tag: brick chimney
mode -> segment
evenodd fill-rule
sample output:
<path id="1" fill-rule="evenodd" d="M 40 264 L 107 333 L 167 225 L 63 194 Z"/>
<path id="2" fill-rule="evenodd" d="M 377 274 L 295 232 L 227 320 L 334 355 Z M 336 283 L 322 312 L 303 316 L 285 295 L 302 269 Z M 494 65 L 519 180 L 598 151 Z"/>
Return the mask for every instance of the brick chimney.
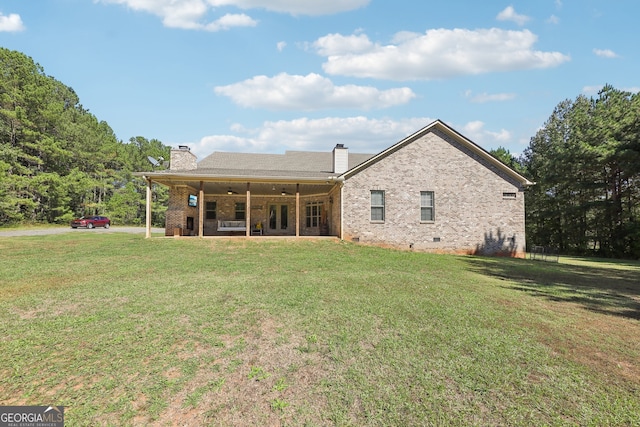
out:
<path id="1" fill-rule="evenodd" d="M 346 172 L 349 168 L 348 163 L 348 148 L 343 146 L 345 144 L 337 144 L 333 150 L 333 172 L 339 174 Z"/>
<path id="2" fill-rule="evenodd" d="M 180 145 L 177 149 L 171 149 L 170 156 L 170 161 L 169 170 L 195 170 L 197 167 L 197 157 L 191 152 L 189 147 L 184 145 Z"/>

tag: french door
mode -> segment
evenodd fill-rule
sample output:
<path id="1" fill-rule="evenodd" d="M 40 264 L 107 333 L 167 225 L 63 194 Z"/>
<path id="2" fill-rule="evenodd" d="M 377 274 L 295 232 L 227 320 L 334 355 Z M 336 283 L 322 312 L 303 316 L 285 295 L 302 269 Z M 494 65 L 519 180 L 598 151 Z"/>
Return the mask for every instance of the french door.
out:
<path id="1" fill-rule="evenodd" d="M 268 229 L 274 231 L 278 231 L 287 230 L 289 225 L 288 222 L 288 205 L 274 205 L 269 205 L 269 218 Z"/>

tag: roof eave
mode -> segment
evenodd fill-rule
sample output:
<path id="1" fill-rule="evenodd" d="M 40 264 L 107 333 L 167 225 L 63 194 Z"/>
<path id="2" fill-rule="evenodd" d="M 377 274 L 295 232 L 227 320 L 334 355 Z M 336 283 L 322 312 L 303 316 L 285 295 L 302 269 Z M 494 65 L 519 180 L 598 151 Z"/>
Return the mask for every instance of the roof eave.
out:
<path id="1" fill-rule="evenodd" d="M 160 180 L 169 181 L 182 181 L 189 180 L 194 181 L 223 182 L 247 182 L 302 183 L 324 183 L 338 180 L 338 176 L 334 174 L 328 174 L 325 176 L 312 177 L 306 176 L 270 176 L 228 175 L 217 175 L 193 173 L 189 171 L 180 172 L 178 171 L 173 172 L 137 172 L 132 175 L 139 176 L 148 179 L 160 181 Z"/>

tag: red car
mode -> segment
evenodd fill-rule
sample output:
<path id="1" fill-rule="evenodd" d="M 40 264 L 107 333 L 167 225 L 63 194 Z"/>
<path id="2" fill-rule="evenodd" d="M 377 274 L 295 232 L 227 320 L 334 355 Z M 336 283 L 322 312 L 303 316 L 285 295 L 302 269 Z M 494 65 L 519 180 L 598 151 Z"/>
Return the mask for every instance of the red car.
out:
<path id="1" fill-rule="evenodd" d="M 89 229 L 96 227 L 103 227 L 107 229 L 110 227 L 110 222 L 109 218 L 102 216 L 91 216 L 87 217 L 83 217 L 76 219 L 71 222 L 71 228 L 85 227 Z"/>

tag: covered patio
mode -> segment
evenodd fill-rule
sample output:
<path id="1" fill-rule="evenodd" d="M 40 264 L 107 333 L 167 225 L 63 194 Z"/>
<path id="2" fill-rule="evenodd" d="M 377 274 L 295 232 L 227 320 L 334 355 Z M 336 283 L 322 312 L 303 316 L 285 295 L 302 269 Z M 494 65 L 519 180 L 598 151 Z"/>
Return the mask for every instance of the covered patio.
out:
<path id="1" fill-rule="evenodd" d="M 171 188 L 169 203 L 166 214 L 165 236 L 244 236 L 248 237 L 269 236 L 341 236 L 340 223 L 340 198 L 342 181 L 334 176 L 314 177 L 262 177 L 204 176 L 195 176 L 187 172 L 158 171 L 140 174 L 146 181 L 146 238 L 151 236 L 153 184 L 160 184 Z"/>

